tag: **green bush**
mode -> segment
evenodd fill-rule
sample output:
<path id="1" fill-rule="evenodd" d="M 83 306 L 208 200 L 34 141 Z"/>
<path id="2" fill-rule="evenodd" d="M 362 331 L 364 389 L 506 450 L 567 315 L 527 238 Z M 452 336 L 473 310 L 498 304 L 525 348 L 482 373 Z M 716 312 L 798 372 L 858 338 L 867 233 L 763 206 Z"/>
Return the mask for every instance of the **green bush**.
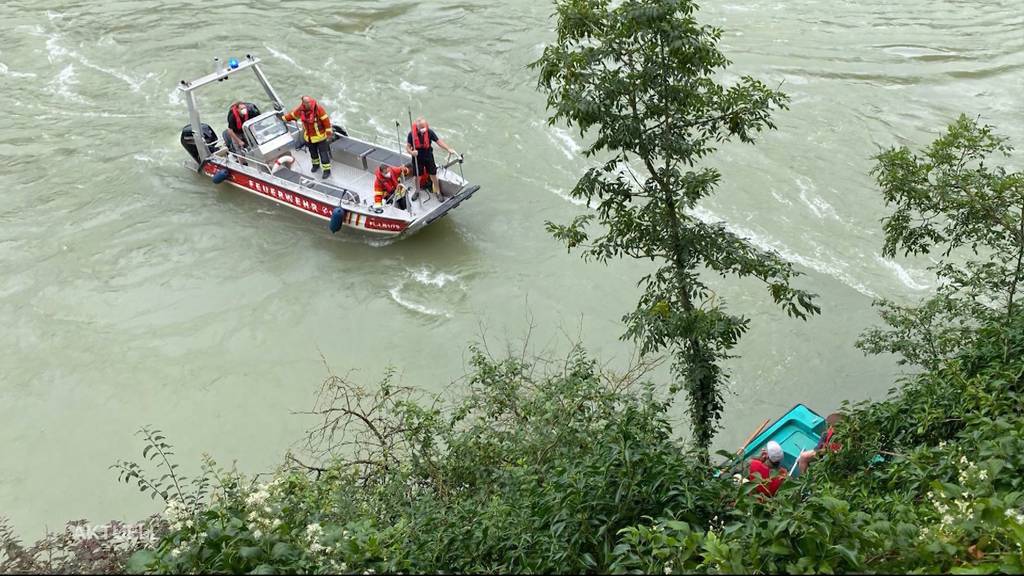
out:
<path id="1" fill-rule="evenodd" d="M 337 378 L 324 391 L 329 400 L 313 412 L 326 420 L 317 430 L 329 463 L 314 467 L 289 462 L 262 485 L 232 473 L 217 475 L 208 503 L 194 509 L 172 500 L 164 517 L 172 529 L 154 549 L 135 554 L 129 568 L 157 572 L 675 572 L 1009 572 L 1024 570 L 1024 417 L 1020 401 L 1024 368 L 1024 318 L 980 332 L 973 347 L 934 370 L 908 379 L 886 401 L 849 406 L 836 434 L 843 448 L 815 463 L 802 478 L 787 481 L 776 497 L 762 503 L 750 486 L 719 478 L 673 437 L 666 415 L 671 403 L 635 377 L 609 377 L 578 349 L 558 371 L 542 376 L 522 359 L 493 360 L 475 350 L 463 399 L 450 404 L 417 402 L 387 379 L 376 393 L 367 393 Z M 322 433 L 341 427 L 367 442 L 355 448 Z"/>

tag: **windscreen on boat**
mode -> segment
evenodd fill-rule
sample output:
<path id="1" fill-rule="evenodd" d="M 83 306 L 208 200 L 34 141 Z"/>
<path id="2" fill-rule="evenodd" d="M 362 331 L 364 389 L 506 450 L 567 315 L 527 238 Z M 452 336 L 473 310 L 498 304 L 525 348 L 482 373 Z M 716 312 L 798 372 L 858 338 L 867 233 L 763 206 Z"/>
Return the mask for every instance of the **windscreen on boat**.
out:
<path id="1" fill-rule="evenodd" d="M 262 145 L 277 137 L 287 133 L 288 130 L 286 125 L 277 115 L 269 115 L 266 117 L 255 121 L 251 124 L 250 129 L 252 135 L 255 139 L 257 145 Z"/>

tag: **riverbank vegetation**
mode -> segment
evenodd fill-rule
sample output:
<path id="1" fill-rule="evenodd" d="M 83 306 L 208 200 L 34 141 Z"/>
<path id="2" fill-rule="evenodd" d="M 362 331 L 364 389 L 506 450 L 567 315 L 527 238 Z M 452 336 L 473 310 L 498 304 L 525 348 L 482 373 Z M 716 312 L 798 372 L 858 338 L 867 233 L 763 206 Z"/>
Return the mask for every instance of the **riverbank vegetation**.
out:
<path id="1" fill-rule="evenodd" d="M 717 173 L 688 170 L 713 144 L 732 135 L 744 140 L 770 124 L 766 113 L 784 100 L 752 80 L 733 93 L 706 79 L 723 61 L 713 48 L 718 33 L 692 22 L 693 4 L 685 0 L 577 1 L 558 3 L 560 43 L 540 61 L 542 83 L 555 88 L 556 117 L 599 129 L 594 151 L 612 151 L 609 163 L 585 176 L 573 194 L 596 203 L 598 239 L 590 241 L 588 220 L 550 227 L 559 238 L 599 259 L 624 255 L 660 258 L 666 266 L 645 281 L 647 290 L 636 311 L 626 316 L 628 332 L 648 352 L 665 351 L 674 359 L 676 385 L 651 381 L 648 358 L 623 374 L 608 372 L 580 346 L 559 362 L 493 355 L 475 347 L 458 400 L 428 396 L 395 381 L 391 373 L 370 387 L 333 374 L 323 383 L 302 453 L 289 454 L 275 472 L 251 478 L 205 459 L 198 477 L 180 474 L 170 442 L 154 429 L 141 431 L 143 462 L 117 462 L 119 478 L 163 503 L 163 513 L 121 539 L 124 529 L 57 536 L 27 546 L 0 524 L 0 572 L 217 572 L 290 573 L 479 572 L 752 573 L 775 572 L 1024 572 L 1024 315 L 1018 293 L 1024 271 L 1024 174 L 998 167 L 1009 146 L 988 127 L 963 116 L 920 154 L 902 146 L 879 153 L 874 174 L 891 214 L 883 223 L 885 255 L 930 254 L 939 283 L 937 294 L 916 305 L 879 301 L 886 326 L 866 333 L 859 344 L 867 353 L 893 353 L 919 371 L 897 381 L 886 400 L 844 405 L 835 435 L 840 446 L 765 501 L 753 486 L 715 468 L 706 452 L 720 412 L 721 366 L 747 321 L 725 313 L 699 275 L 708 271 L 765 279 L 773 298 L 797 316 L 817 312 L 810 295 L 789 287 L 794 271 L 775 256 L 752 252 L 743 240 L 689 218 L 685 210 L 715 188 Z M 690 127 L 694 149 L 633 147 L 642 132 L 672 134 L 650 107 L 633 119 L 626 86 L 619 100 L 581 98 L 605 93 L 616 77 L 593 62 L 621 58 L 621 74 L 633 70 L 630 58 L 662 58 L 645 52 L 662 43 L 667 50 L 699 49 L 702 74 L 680 78 L 707 91 L 686 96 L 687 107 L 699 101 L 706 121 Z M 681 442 L 668 420 L 678 389 L 686 389 L 695 439 Z M 652 83 L 645 105 L 664 108 L 666 122 L 676 122 L 670 84 L 642 76 L 629 85 Z M 643 182 L 617 168 L 634 158 L 650 166 Z M 662 29 L 660 9 L 683 20 L 689 32 Z M 613 39 L 612 52 L 590 51 Z"/>
<path id="2" fill-rule="evenodd" d="M 666 414 L 671 403 L 638 374 L 616 375 L 602 372 L 582 350 L 575 350 L 560 367 L 538 367 L 519 358 L 495 359 L 475 350 L 465 398 L 451 404 L 414 402 L 413 391 L 386 381 L 368 391 L 337 376 L 326 381 L 311 438 L 326 456 L 315 466 L 291 459 L 268 477 L 257 479 L 207 466 L 203 481 L 184 481 L 158 456 L 132 480 L 166 501 L 159 541 L 139 548 L 119 570 L 157 572 L 357 572 L 709 572 L 1019 572 L 1024 569 L 1024 417 L 1020 401 L 1024 386 L 1024 314 L 1015 313 L 1010 321 L 978 329 L 970 346 L 933 369 L 905 379 L 887 401 L 849 406 L 836 434 L 843 449 L 813 464 L 806 475 L 786 482 L 776 497 L 761 503 L 750 486 L 714 474 L 687 446 L 674 439 Z M 329 434 L 341 429 L 364 440 L 349 449 Z M 5 571 L 32 567 L 6 560 Z M 209 496 L 194 497 L 208 483 Z"/>

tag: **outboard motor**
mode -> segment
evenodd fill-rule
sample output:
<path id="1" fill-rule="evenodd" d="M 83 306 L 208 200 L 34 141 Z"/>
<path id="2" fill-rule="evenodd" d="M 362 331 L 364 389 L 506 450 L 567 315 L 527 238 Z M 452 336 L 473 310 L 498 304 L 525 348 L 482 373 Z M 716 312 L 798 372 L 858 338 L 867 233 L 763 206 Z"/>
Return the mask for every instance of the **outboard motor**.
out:
<path id="1" fill-rule="evenodd" d="M 181 129 L 180 143 L 193 158 L 197 162 L 199 162 L 199 156 L 197 147 L 194 140 L 193 130 L 190 123 Z M 214 152 L 217 148 L 216 143 L 218 139 L 212 127 L 204 123 L 201 126 L 204 139 L 210 152 Z"/>

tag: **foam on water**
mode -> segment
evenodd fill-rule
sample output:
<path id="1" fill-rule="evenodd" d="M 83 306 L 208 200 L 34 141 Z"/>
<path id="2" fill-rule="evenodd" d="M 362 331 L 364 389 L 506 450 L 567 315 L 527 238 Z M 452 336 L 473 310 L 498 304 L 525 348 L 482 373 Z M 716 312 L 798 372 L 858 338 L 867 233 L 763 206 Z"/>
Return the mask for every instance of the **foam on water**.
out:
<path id="1" fill-rule="evenodd" d="M 572 137 L 566 129 L 558 127 L 550 127 L 547 133 L 548 138 L 554 143 L 565 156 L 569 160 L 577 159 L 582 148 Z"/>
<path id="2" fill-rule="evenodd" d="M 568 202 L 577 206 L 589 206 L 587 201 L 582 199 L 573 197 L 563 189 L 554 187 L 548 184 L 544 184 L 544 189 L 567 201 Z"/>
<path id="3" fill-rule="evenodd" d="M 264 44 L 264 46 L 272 56 L 288 63 L 298 70 L 302 71 L 303 73 L 311 75 L 315 74 L 313 70 L 300 65 L 291 57 L 282 51 L 276 49 L 269 45 Z"/>
<path id="4" fill-rule="evenodd" d="M 916 280 L 915 276 L 920 277 L 928 273 L 917 271 L 910 271 L 895 261 L 876 254 L 875 260 L 893 273 L 902 284 L 911 289 L 917 291 L 923 291 L 932 288 L 932 285 Z"/>
<path id="5" fill-rule="evenodd" d="M 401 293 L 403 284 L 389 288 L 389 294 L 392 300 L 404 308 L 414 312 L 428 316 L 437 317 L 451 317 L 450 314 L 444 311 L 431 308 L 407 299 Z"/>
<path id="6" fill-rule="evenodd" d="M 819 219 L 829 218 L 840 222 L 842 221 L 832 206 L 819 195 L 814 194 L 815 186 L 809 179 L 801 176 L 795 179 L 794 181 L 799 189 L 799 198 L 811 211 Z"/>
<path id="7" fill-rule="evenodd" d="M 61 35 L 56 33 L 48 34 L 43 33 L 46 38 L 46 48 L 50 63 L 55 63 L 66 57 L 73 59 L 83 66 L 111 76 L 125 82 L 133 92 L 139 93 L 144 83 L 156 75 L 149 73 L 139 80 L 123 72 L 95 64 L 77 51 L 63 47 L 60 43 Z"/>
<path id="8" fill-rule="evenodd" d="M 722 222 L 728 231 L 748 241 L 762 250 L 774 252 L 786 261 L 797 264 L 834 278 L 853 289 L 871 298 L 876 298 L 877 294 L 844 270 L 848 266 L 841 262 L 831 263 L 826 262 L 800 254 L 778 240 L 764 237 L 744 227 L 725 221 L 706 208 L 698 206 L 689 212 L 692 216 L 706 223 Z"/>
<path id="9" fill-rule="evenodd" d="M 51 93 L 61 97 L 75 104 L 88 104 L 85 98 L 75 92 L 71 87 L 79 82 L 75 77 L 74 64 L 67 64 L 47 86 L 47 90 Z"/>
<path id="10" fill-rule="evenodd" d="M 426 266 L 410 271 L 413 279 L 423 285 L 434 286 L 441 288 L 451 283 L 459 280 L 457 276 L 441 272 L 433 272 Z"/>
<path id="11" fill-rule="evenodd" d="M 413 84 L 404 80 L 400 83 L 399 88 L 405 92 L 412 94 L 413 93 L 420 93 L 425 92 L 429 89 L 425 86 Z"/>
<path id="12" fill-rule="evenodd" d="M 0 63 L 0 75 L 6 76 L 14 78 L 35 78 L 37 75 L 34 73 L 25 72 L 11 71 L 8 66 L 1 62 Z"/>

